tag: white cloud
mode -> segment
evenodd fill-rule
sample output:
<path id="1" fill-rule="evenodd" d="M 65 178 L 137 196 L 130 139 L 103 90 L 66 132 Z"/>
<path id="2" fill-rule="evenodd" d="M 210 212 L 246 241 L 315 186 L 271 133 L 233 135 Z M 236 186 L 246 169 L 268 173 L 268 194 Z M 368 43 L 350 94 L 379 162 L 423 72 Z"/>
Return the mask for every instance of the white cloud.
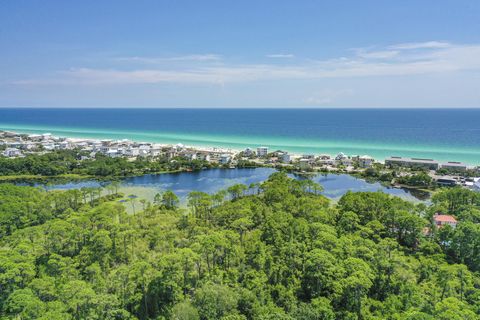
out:
<path id="1" fill-rule="evenodd" d="M 115 58 L 116 61 L 130 62 L 153 63 L 158 63 L 176 61 L 196 61 L 200 62 L 209 61 L 217 61 L 222 59 L 222 55 L 212 54 L 191 54 L 193 55 L 188 55 L 168 57 L 144 57 L 140 56 L 124 57 Z"/>
<path id="2" fill-rule="evenodd" d="M 387 59 L 392 58 L 398 55 L 400 51 L 395 50 L 391 50 L 375 51 L 366 52 L 362 50 L 359 50 L 357 54 L 359 57 L 367 59 Z"/>
<path id="3" fill-rule="evenodd" d="M 349 89 L 336 90 L 332 89 L 322 89 L 308 97 L 303 101 L 306 104 L 312 106 L 326 106 L 334 104 L 338 98 L 348 96 L 353 94 L 353 90 Z"/>
<path id="4" fill-rule="evenodd" d="M 325 60 L 295 60 L 295 64 L 289 61 L 284 64 L 237 64 L 229 63 L 224 59 L 218 62 L 219 55 L 193 55 L 167 58 L 173 61 L 181 61 L 181 64 L 126 70 L 124 65 L 112 69 L 76 68 L 58 73 L 51 77 L 44 79 L 31 79 L 16 81 L 15 84 L 32 85 L 99 85 L 172 83 L 183 84 L 220 84 L 262 81 L 326 79 L 333 78 L 356 78 L 360 77 L 401 76 L 480 70 L 480 44 L 468 45 L 455 45 L 444 42 L 428 42 L 393 45 L 375 50 L 369 49 L 358 49 L 355 54 L 350 57 L 343 57 Z"/>
<path id="5" fill-rule="evenodd" d="M 410 50 L 415 49 L 432 49 L 447 48 L 451 46 L 452 45 L 448 42 L 433 41 L 429 41 L 427 42 L 421 42 L 405 43 L 389 46 L 389 49 Z"/>
<path id="6" fill-rule="evenodd" d="M 292 58 L 296 57 L 292 54 L 278 53 L 280 54 L 272 54 L 266 55 L 266 57 L 271 58 Z"/>

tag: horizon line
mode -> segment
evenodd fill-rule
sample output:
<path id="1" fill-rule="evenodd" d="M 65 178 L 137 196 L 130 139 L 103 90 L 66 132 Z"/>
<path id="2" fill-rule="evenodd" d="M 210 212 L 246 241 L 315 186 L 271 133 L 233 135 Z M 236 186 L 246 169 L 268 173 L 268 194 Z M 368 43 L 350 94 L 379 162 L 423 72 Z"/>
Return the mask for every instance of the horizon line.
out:
<path id="1" fill-rule="evenodd" d="M 294 109 L 298 110 L 305 109 L 315 109 L 317 110 L 326 109 L 330 110 L 335 109 L 408 109 L 417 109 L 455 109 L 459 110 L 466 109 L 480 109 L 480 106 L 430 106 L 432 107 L 425 106 L 411 107 L 407 106 L 383 107 L 366 107 L 362 106 L 358 107 L 352 106 L 314 106 L 310 107 L 306 106 L 262 106 L 253 106 L 231 107 L 201 106 L 194 107 L 192 106 L 162 106 L 154 107 L 138 106 L 140 107 L 132 106 L 44 106 L 34 106 L 36 107 L 28 106 L 0 106 L 0 109 L 138 109 L 136 110 L 145 109 L 217 109 L 230 110 L 237 109 L 255 109 L 259 110 L 264 109 Z"/>

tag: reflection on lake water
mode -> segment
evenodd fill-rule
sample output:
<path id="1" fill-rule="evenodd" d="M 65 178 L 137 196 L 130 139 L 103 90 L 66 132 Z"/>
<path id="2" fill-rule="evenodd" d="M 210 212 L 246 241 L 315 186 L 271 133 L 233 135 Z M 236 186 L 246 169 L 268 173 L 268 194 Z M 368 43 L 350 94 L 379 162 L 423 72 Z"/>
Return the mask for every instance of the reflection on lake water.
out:
<path id="1" fill-rule="evenodd" d="M 276 170 L 271 168 L 239 168 L 237 169 L 213 169 L 190 172 L 155 174 L 127 178 L 121 181 L 120 191 L 126 194 L 135 194 L 142 198 L 152 201 L 155 194 L 165 190 L 171 190 L 177 194 L 183 202 L 188 194 L 190 192 L 195 190 L 210 193 L 214 193 L 222 189 L 225 189 L 234 184 L 240 183 L 248 185 L 252 183 L 261 182 L 267 179 Z M 323 194 L 330 199 L 337 200 L 348 191 L 380 191 L 412 201 L 417 202 L 427 200 L 429 196 L 427 193 L 404 189 L 388 187 L 383 186 L 378 182 L 370 183 L 362 179 L 357 178 L 344 174 L 319 174 L 310 178 L 322 185 L 324 189 Z M 56 184 L 46 187 L 53 189 L 69 189 L 87 187 L 97 187 L 107 184 L 93 180 L 82 181 Z"/>

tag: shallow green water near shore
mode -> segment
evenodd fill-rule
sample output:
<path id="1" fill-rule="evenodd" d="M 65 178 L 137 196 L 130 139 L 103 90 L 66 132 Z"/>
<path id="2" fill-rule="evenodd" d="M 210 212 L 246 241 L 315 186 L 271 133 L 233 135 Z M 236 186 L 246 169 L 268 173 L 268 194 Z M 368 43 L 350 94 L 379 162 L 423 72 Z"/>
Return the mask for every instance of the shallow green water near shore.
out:
<path id="1" fill-rule="evenodd" d="M 87 138 L 118 139 L 128 139 L 139 141 L 192 145 L 240 149 L 265 145 L 273 150 L 280 149 L 296 153 L 321 153 L 334 154 L 341 152 L 351 155 L 368 154 L 380 160 L 393 155 L 414 157 L 431 158 L 442 161 L 462 161 L 473 165 L 480 164 L 480 109 L 416 110 L 333 109 L 319 110 L 294 109 L 258 110 L 235 109 L 231 110 L 197 109 L 63 109 L 0 109 L 0 130 L 10 130 L 29 133 L 41 133 L 48 132 L 61 136 Z"/>

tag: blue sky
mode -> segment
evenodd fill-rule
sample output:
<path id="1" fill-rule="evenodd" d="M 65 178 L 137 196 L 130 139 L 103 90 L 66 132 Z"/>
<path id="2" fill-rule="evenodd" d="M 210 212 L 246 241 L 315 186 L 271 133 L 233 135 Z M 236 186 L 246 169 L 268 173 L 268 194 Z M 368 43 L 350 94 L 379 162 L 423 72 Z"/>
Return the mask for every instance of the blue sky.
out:
<path id="1" fill-rule="evenodd" d="M 0 107 L 480 107 L 480 0 L 383 0 L 293 1 L 266 0 L 258 1 L 144 1 L 89 1 L 18 0 L 0 2 Z"/>

